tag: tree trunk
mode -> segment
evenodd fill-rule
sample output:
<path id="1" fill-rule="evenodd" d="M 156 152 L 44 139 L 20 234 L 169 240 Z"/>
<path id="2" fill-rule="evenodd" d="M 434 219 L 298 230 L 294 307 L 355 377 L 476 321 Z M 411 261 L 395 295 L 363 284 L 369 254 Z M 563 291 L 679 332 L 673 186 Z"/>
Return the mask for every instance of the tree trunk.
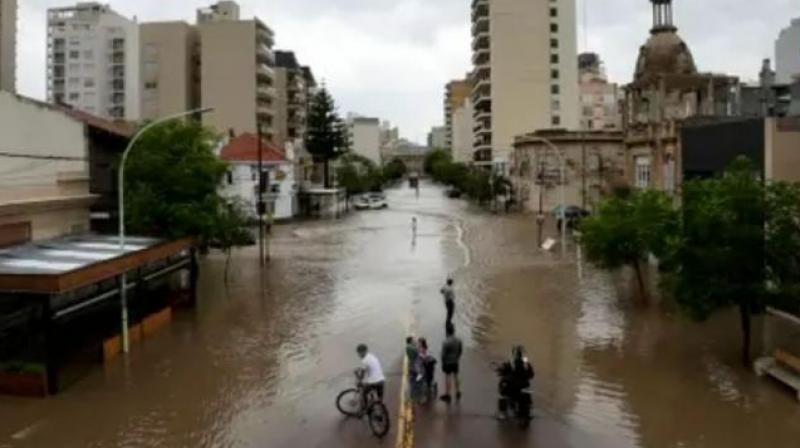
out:
<path id="1" fill-rule="evenodd" d="M 636 260 L 633 265 L 637 279 L 641 301 L 644 303 L 648 302 L 648 297 L 645 283 L 643 275 L 643 271 L 640 260 Z"/>
<path id="2" fill-rule="evenodd" d="M 749 302 L 745 300 L 739 304 L 740 317 L 742 333 L 742 360 L 743 364 L 746 368 L 750 368 L 751 359 L 750 352 L 752 327 L 751 326 L 751 315 Z"/>
<path id="3" fill-rule="evenodd" d="M 330 188 L 329 165 L 329 160 L 326 159 L 324 162 L 323 169 L 324 174 L 323 175 L 324 177 L 323 184 L 326 189 Z"/>

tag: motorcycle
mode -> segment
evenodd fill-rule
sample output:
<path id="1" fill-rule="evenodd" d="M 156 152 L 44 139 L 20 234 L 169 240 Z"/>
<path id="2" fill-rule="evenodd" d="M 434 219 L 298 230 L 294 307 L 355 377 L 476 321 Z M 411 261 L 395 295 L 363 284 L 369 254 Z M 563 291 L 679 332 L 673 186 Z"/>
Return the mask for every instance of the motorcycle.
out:
<path id="1" fill-rule="evenodd" d="M 502 420 L 515 420 L 521 428 L 528 428 L 532 419 L 532 412 L 533 402 L 531 388 L 531 381 L 535 375 L 532 365 L 524 355 L 524 350 L 520 345 L 512 350 L 512 359 L 493 366 L 499 378 L 498 390 L 499 394 L 498 405 L 498 417 Z"/>

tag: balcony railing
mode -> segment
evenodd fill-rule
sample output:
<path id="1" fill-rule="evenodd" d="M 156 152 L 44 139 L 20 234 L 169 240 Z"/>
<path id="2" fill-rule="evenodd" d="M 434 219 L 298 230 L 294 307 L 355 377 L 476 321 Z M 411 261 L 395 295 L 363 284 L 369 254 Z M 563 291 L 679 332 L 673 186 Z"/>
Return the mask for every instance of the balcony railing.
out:
<path id="1" fill-rule="evenodd" d="M 477 67 L 488 66 L 491 59 L 491 53 L 489 48 L 481 48 L 473 52 L 472 60 L 473 64 Z"/>
<path id="2" fill-rule="evenodd" d="M 472 48 L 474 52 L 480 49 L 490 49 L 490 34 L 487 30 L 479 33 L 472 39 Z"/>

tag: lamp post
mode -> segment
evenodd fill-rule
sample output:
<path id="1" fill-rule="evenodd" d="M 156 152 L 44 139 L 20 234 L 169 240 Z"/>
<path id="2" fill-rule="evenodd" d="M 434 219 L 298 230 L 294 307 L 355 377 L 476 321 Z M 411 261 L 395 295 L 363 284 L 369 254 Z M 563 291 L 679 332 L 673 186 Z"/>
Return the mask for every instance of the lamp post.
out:
<path id="1" fill-rule="evenodd" d="M 197 115 L 209 112 L 214 108 L 199 108 L 164 117 L 149 123 L 140 129 L 132 138 L 123 153 L 120 162 L 118 176 L 118 200 L 119 240 L 120 256 L 124 255 L 125 251 L 125 231 L 124 198 L 124 171 L 125 163 L 131 150 L 142 135 L 154 127 L 169 121 L 192 115 Z M 122 272 L 120 279 L 121 321 L 122 347 L 123 353 L 129 353 L 128 317 L 127 296 L 127 272 Z"/>
<path id="2" fill-rule="evenodd" d="M 561 152 L 550 140 L 543 137 L 535 136 L 528 136 L 527 138 L 544 144 L 555 153 L 559 160 L 560 170 L 560 178 L 561 182 L 560 189 L 560 201 L 559 212 L 561 220 L 561 246 L 562 258 L 566 253 L 566 208 L 565 199 L 566 167 L 565 165 L 566 161 L 564 156 Z M 539 188 L 540 190 L 540 216 L 541 214 L 541 192 L 542 186 L 540 182 Z"/>

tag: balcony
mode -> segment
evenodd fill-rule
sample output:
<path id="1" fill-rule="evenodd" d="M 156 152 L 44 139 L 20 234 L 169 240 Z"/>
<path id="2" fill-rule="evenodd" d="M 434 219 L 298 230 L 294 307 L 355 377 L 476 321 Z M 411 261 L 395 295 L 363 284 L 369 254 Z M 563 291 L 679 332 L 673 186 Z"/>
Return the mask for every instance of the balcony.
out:
<path id="1" fill-rule="evenodd" d="M 472 36 L 475 37 L 481 33 L 489 33 L 489 16 L 481 16 L 473 20 L 472 31 Z"/>
<path id="2" fill-rule="evenodd" d="M 472 47 L 473 51 L 477 51 L 480 49 L 490 49 L 490 34 L 488 30 L 480 32 L 473 38 L 472 43 Z"/>
<path id="3" fill-rule="evenodd" d="M 477 67 L 488 67 L 491 60 L 491 53 L 489 48 L 482 48 L 484 49 L 479 49 L 473 52 L 472 60 L 473 64 Z M 475 74 L 480 77 L 477 73 Z"/>
<path id="4" fill-rule="evenodd" d="M 473 116 L 473 119 L 477 122 L 479 122 L 485 120 L 490 120 L 492 116 L 492 114 L 491 110 L 485 109 L 475 109 Z"/>
<path id="5" fill-rule="evenodd" d="M 270 99 L 270 100 L 274 98 L 276 93 L 274 88 L 272 87 L 260 86 L 257 89 L 257 94 L 258 98 L 265 99 Z"/>
<path id="6" fill-rule="evenodd" d="M 263 79 L 274 80 L 274 70 L 270 67 L 262 63 L 257 65 L 257 76 Z"/>
<path id="7" fill-rule="evenodd" d="M 264 45 L 269 48 L 272 48 L 274 45 L 274 34 L 269 30 L 265 28 L 258 28 L 256 34 L 257 42 Z"/>
<path id="8" fill-rule="evenodd" d="M 257 55 L 257 62 L 265 64 L 269 66 L 274 66 L 275 62 L 274 52 L 267 47 L 267 46 L 263 44 L 259 44 L 257 47 L 256 57 Z"/>
<path id="9" fill-rule="evenodd" d="M 489 13 L 489 0 L 474 0 L 472 3 L 472 20 L 474 21 L 480 17 L 488 17 Z"/>
<path id="10" fill-rule="evenodd" d="M 486 109 L 490 108 L 491 102 L 491 88 L 480 90 L 475 90 L 472 95 L 473 101 L 475 108 Z"/>
<path id="11" fill-rule="evenodd" d="M 259 115 L 272 117 L 274 114 L 272 104 L 260 102 L 258 102 L 256 106 L 256 113 Z"/>
<path id="12" fill-rule="evenodd" d="M 125 97 L 124 93 L 113 93 L 109 98 L 110 102 L 114 105 L 124 105 L 125 99 Z"/>

